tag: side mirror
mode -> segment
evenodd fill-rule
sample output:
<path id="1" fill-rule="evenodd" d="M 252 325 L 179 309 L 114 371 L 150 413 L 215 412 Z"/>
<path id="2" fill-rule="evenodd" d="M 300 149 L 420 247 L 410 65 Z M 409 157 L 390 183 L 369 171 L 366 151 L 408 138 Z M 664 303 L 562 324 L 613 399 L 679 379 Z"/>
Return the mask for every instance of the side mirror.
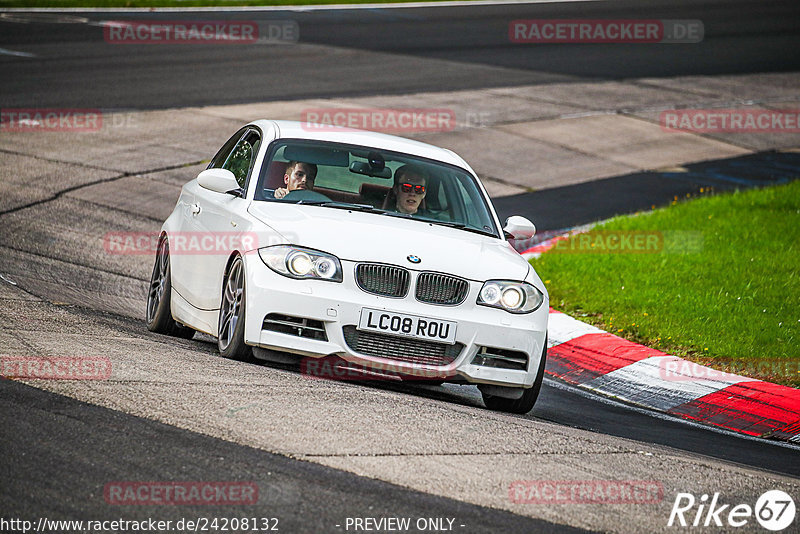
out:
<path id="1" fill-rule="evenodd" d="M 530 239 L 536 234 L 536 228 L 534 224 L 526 218 L 521 216 L 511 216 L 506 221 L 505 227 L 503 229 L 507 238 L 519 240 Z"/>
<path id="2" fill-rule="evenodd" d="M 203 170 L 197 177 L 198 183 L 201 187 L 220 193 L 226 194 L 234 192 L 239 194 L 240 188 L 238 183 L 235 178 L 234 174 L 229 170 L 218 168 Z"/>

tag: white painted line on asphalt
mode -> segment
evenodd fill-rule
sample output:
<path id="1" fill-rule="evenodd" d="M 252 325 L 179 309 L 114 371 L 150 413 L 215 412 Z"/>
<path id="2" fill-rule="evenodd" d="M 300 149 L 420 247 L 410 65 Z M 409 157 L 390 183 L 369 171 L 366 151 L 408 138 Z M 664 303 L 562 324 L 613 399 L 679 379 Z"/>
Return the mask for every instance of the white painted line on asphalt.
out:
<path id="1" fill-rule="evenodd" d="M 3 48 L 0 48 L 0 54 L 21 57 L 27 57 L 31 58 L 36 56 L 35 54 L 24 52 L 11 50 Z"/>
<path id="2" fill-rule="evenodd" d="M 363 10 L 417 8 L 458 7 L 480 6 L 571 3 L 576 2 L 604 2 L 609 0 L 458 0 L 446 0 L 444 1 L 352 4 L 308 5 L 282 6 L 226 6 L 204 7 L 154 7 L 130 8 L 1 8 L 0 12 L 87 12 L 104 13 L 135 12 L 193 12 L 216 11 L 246 12 L 267 11 L 288 11 L 297 12 L 310 11 Z"/>
<path id="3" fill-rule="evenodd" d="M 82 17 L 78 17 L 71 15 L 60 15 L 56 13 L 52 14 L 37 15 L 32 13 L 27 12 L 31 10 L 24 9 L 22 12 L 6 12 L 0 8 L 0 21 L 4 22 L 23 23 L 54 23 L 59 24 L 88 23 L 89 19 Z M 17 10 L 8 10 L 15 11 Z"/>
<path id="4" fill-rule="evenodd" d="M 544 381 L 547 385 L 558 389 L 576 394 L 587 399 L 659 419 L 729 436 L 784 448 L 800 451 L 800 446 L 777 440 L 771 440 L 731 431 L 723 428 L 699 423 L 671 415 L 619 401 L 599 393 L 585 390 L 580 388 L 545 376 Z M 531 415 L 536 416 L 535 407 Z"/>

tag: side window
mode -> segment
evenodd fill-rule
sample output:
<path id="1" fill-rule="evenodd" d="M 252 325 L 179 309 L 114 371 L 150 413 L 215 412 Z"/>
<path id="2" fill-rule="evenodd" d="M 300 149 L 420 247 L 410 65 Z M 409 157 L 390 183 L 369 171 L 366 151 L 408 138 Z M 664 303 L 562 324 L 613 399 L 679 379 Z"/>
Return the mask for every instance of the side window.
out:
<path id="1" fill-rule="evenodd" d="M 228 158 L 234 148 L 246 130 L 246 128 L 242 128 L 233 135 L 223 146 L 214 157 L 208 167 L 209 169 L 214 168 L 221 168 Z"/>
<path id="2" fill-rule="evenodd" d="M 451 208 L 447 194 L 446 188 L 442 179 L 430 180 L 430 190 L 429 197 L 427 197 L 429 209 L 444 211 L 449 211 Z"/>
<path id="3" fill-rule="evenodd" d="M 465 175 L 461 175 L 455 180 L 457 195 L 464 210 L 464 215 L 463 222 L 472 227 L 491 231 L 494 227 L 491 217 L 482 199 L 478 189 L 474 186 L 468 187 L 464 184 L 470 180 Z"/>
<path id="4" fill-rule="evenodd" d="M 462 204 L 464 210 L 462 222 L 474 227 L 476 224 L 476 217 L 473 202 L 469 195 L 464 188 L 463 184 L 459 180 L 455 180 L 454 183 L 456 187 L 457 195 Z"/>
<path id="5" fill-rule="evenodd" d="M 240 187 L 245 188 L 246 182 L 253 165 L 260 141 L 260 137 L 257 132 L 253 130 L 249 130 L 239 141 L 232 150 L 221 166 L 221 168 L 231 171 L 234 175 Z"/>

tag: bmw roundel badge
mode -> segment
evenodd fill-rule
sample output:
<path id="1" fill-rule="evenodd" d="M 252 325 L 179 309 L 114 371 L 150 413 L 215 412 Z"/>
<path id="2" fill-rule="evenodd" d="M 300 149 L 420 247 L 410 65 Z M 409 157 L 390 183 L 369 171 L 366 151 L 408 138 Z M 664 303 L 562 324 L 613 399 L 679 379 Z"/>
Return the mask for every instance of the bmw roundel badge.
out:
<path id="1" fill-rule="evenodd" d="M 422 259 L 415 255 L 410 255 L 408 256 L 407 257 L 408 261 L 414 264 L 418 264 L 421 263 Z"/>

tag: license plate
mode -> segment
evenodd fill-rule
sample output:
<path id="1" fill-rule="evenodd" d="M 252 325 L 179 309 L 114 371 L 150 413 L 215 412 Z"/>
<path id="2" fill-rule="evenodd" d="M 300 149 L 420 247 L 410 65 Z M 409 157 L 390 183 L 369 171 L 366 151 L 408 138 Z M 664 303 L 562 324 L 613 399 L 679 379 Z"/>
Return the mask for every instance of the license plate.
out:
<path id="1" fill-rule="evenodd" d="M 358 328 L 360 330 L 369 331 L 449 344 L 454 344 L 455 340 L 457 323 L 455 322 L 404 314 L 382 310 L 362 308 Z"/>

